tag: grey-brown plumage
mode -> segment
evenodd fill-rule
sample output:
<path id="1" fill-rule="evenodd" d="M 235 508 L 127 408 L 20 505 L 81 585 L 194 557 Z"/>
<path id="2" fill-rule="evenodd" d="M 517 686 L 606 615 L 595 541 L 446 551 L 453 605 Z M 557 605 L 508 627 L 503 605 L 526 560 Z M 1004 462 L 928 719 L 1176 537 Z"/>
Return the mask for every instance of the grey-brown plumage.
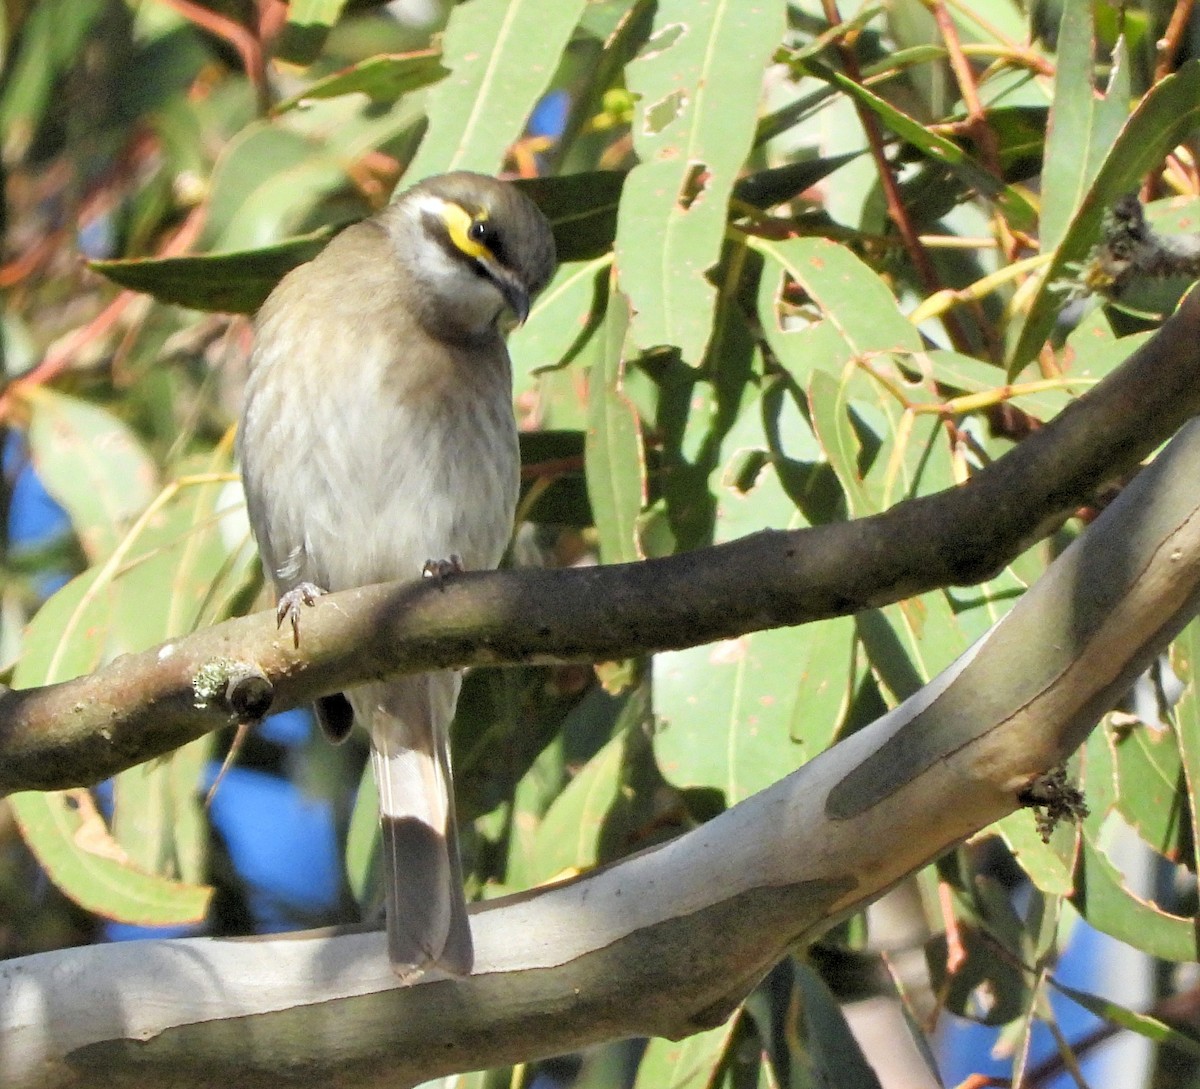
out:
<path id="1" fill-rule="evenodd" d="M 281 595 L 280 618 L 298 622 L 302 605 L 319 592 L 420 576 L 427 561 L 455 561 L 470 570 L 497 566 L 511 534 L 518 483 L 518 448 L 511 403 L 511 369 L 498 321 L 507 308 L 523 321 L 531 300 L 553 274 L 553 239 L 542 213 L 512 186 L 481 175 L 458 172 L 422 181 L 377 216 L 345 230 L 313 261 L 290 272 L 270 295 L 259 315 L 238 443 L 250 519 L 268 575 Z M 473 957 L 456 841 L 447 737 L 461 678 L 452 671 L 366 684 L 346 693 L 355 718 L 369 729 L 380 797 L 390 958 L 401 978 L 414 978 L 433 964 L 455 974 L 469 974 Z M 336 700 L 325 703 L 321 721 L 335 740 L 349 725 Z"/>

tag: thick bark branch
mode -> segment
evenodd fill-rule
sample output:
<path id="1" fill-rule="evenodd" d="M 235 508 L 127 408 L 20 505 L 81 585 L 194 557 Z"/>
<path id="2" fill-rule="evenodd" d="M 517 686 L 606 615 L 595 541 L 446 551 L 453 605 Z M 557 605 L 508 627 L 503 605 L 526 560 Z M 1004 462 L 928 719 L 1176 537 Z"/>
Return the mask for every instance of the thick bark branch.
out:
<path id="1" fill-rule="evenodd" d="M 141 654 L 124 656 L 94 675 L 41 689 L 5 692 L 0 699 L 0 792 L 88 785 L 228 724 L 297 706 L 369 678 L 439 667 L 510 663 L 546 663 L 613 659 L 698 644 L 767 628 L 800 624 L 885 604 L 935 588 L 985 579 L 1093 496 L 1100 484 L 1124 476 L 1200 409 L 1200 293 L 1197 289 L 1152 340 L 1097 387 L 962 487 L 904 503 L 874 517 L 802 530 L 763 532 L 726 545 L 643 563 L 564 571 L 522 570 L 456 576 L 439 587 L 431 582 L 370 587 L 329 596 L 304 615 L 302 647 L 297 652 L 266 613 L 231 621 Z M 240 674 L 251 678 L 247 684 L 226 683 Z"/>
<path id="2" fill-rule="evenodd" d="M 83 1084 L 178 1087 L 407 1086 L 445 1073 L 529 1059 L 627 1035 L 685 1035 L 721 1020 L 792 943 L 806 941 L 948 847 L 1016 808 L 1022 787 L 1065 757 L 1198 607 L 1200 587 L 1200 423 L 1192 423 L 980 642 L 910 700 L 781 781 L 684 836 L 574 881 L 479 906 L 472 915 L 478 955 L 476 974 L 466 980 L 430 979 L 402 989 L 389 974 L 380 933 L 317 933 L 259 940 L 153 941 L 51 953 L 0 964 L 0 1083 L 14 1089 Z"/>

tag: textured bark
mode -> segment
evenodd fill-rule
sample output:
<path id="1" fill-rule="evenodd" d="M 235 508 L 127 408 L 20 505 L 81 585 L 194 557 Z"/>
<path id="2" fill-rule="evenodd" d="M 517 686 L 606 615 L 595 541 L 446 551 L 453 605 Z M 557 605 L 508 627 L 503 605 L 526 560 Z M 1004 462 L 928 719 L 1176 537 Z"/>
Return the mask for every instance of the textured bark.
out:
<path id="1" fill-rule="evenodd" d="M 460 575 L 445 581 L 370 587 L 329 596 L 305 613 L 299 651 L 266 613 L 225 623 L 141 654 L 124 656 L 91 676 L 36 690 L 7 691 L 0 698 L 0 792 L 88 785 L 223 726 L 301 705 L 364 680 L 449 666 L 608 660 L 695 645 L 763 629 L 800 624 L 886 604 L 935 588 L 984 580 L 1091 498 L 1103 483 L 1123 477 L 1200 409 L 1200 291 L 1193 291 L 1157 335 L 1094 389 L 961 487 L 900 504 L 877 516 L 801 530 L 762 532 L 729 544 L 642 563 L 569 570 L 524 570 Z"/>
<path id="2" fill-rule="evenodd" d="M 913 698 L 766 790 L 673 841 L 572 881 L 481 906 L 472 916 L 477 948 L 477 974 L 462 980 L 432 978 L 402 989 L 388 970 L 382 933 L 314 933 L 267 939 L 153 941 L 45 954 L 0 964 L 0 1084 L 17 1089 L 83 1084 L 163 1087 L 406 1086 L 453 1071 L 525 1060 L 630 1035 L 682 1036 L 719 1022 L 793 942 L 804 942 L 963 838 L 1017 808 L 1019 792 L 1074 749 L 1100 715 L 1193 615 L 1200 597 L 1200 425 L 1193 422 L 986 636 Z"/>

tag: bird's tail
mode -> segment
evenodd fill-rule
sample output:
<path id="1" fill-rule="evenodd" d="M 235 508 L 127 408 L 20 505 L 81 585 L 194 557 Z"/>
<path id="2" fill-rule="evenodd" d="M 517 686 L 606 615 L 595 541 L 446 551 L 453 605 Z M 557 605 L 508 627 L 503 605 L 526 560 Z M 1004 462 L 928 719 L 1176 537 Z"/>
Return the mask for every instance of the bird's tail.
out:
<path id="1" fill-rule="evenodd" d="M 470 975 L 473 962 L 473 947 L 462 882 L 449 754 L 449 732 L 461 681 L 459 673 L 439 672 L 355 688 L 349 695 L 357 716 L 369 726 L 372 742 L 372 761 L 379 794 L 389 952 L 393 969 L 403 980 L 412 980 L 433 966 L 455 975 Z"/>

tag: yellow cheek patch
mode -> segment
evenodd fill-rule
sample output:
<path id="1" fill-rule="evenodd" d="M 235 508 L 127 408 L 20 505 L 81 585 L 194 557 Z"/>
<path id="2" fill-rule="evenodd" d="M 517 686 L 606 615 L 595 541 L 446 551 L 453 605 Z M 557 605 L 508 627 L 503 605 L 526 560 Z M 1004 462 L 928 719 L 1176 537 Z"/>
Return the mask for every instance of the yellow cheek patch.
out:
<path id="1" fill-rule="evenodd" d="M 482 212 L 473 217 L 460 205 L 447 201 L 442 207 L 441 214 L 451 240 L 456 247 L 470 258 L 477 259 L 492 256 L 490 249 L 484 244 L 471 238 L 468 232 L 474 222 L 487 219 L 486 213 Z"/>

